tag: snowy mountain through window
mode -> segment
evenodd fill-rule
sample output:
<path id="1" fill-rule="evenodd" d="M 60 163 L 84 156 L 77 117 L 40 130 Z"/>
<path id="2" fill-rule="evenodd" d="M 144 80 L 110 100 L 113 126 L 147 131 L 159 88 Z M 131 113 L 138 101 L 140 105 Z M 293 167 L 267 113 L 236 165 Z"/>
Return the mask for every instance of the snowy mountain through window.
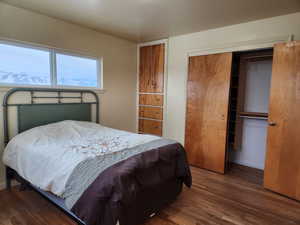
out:
<path id="1" fill-rule="evenodd" d="M 31 47 L 26 47 L 19 45 L 12 45 L 4 43 L 0 43 L 0 84 L 5 85 L 36 85 L 59 86 L 90 87 L 100 87 L 98 73 L 99 61 L 96 59 L 65 54 L 61 54 L 49 49 L 43 49 Z M 51 73 L 55 79 L 51 80 Z M 51 68 L 55 68 L 52 71 Z"/>

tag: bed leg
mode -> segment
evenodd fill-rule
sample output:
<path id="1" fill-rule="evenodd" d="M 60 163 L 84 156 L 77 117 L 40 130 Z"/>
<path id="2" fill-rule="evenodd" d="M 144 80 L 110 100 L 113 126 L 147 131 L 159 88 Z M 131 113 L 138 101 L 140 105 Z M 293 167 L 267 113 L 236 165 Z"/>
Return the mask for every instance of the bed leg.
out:
<path id="1" fill-rule="evenodd" d="M 6 169 L 6 189 L 10 191 L 11 189 L 12 174 L 11 173 L 8 167 L 4 168 Z"/>

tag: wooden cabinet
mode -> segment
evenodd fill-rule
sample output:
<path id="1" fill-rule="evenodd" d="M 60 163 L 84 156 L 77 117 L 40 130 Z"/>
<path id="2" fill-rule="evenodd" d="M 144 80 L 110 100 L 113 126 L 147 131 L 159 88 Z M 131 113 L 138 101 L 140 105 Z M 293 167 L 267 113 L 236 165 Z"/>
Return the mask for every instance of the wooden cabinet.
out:
<path id="1" fill-rule="evenodd" d="M 218 172 L 223 174 L 225 170 L 226 147 L 228 107 L 232 58 L 232 53 L 217 54 L 204 56 L 194 56 L 189 58 L 189 69 L 187 85 L 187 101 L 186 118 L 185 141 L 185 146 L 189 161 L 192 165 Z"/>
<path id="2" fill-rule="evenodd" d="M 163 109 L 159 107 L 152 107 L 140 106 L 139 109 L 139 117 L 144 118 L 148 118 L 152 119 L 163 120 Z"/>
<path id="3" fill-rule="evenodd" d="M 164 87 L 164 52 L 165 52 L 164 48 L 164 44 L 158 44 L 160 45 L 145 46 L 141 47 L 140 50 L 139 76 L 139 92 L 152 93 L 163 93 Z"/>
<path id="4" fill-rule="evenodd" d="M 159 106 L 163 106 L 163 100 L 164 96 L 162 95 L 146 94 L 140 94 L 139 97 L 139 104 L 142 105 Z"/>
<path id="5" fill-rule="evenodd" d="M 161 136 L 162 134 L 162 122 L 160 121 L 151 120 L 143 119 L 139 119 L 139 132 L 142 133 L 151 134 Z"/>
<path id="6" fill-rule="evenodd" d="M 163 115 L 164 103 L 164 78 L 165 56 L 165 44 L 162 44 L 143 46 L 139 48 L 139 55 L 140 53 L 139 62 L 139 94 L 139 103 L 138 107 L 139 119 L 138 131 L 141 133 L 152 134 L 161 136 L 162 134 Z"/>

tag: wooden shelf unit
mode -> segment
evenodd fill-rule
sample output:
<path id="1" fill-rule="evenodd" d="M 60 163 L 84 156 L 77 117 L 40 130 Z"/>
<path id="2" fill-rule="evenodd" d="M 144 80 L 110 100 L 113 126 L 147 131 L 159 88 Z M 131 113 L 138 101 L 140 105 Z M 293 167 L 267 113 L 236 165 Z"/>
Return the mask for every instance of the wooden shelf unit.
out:
<path id="1" fill-rule="evenodd" d="M 139 47 L 139 81 L 138 88 L 139 86 L 138 95 L 139 102 L 138 105 L 138 132 L 145 134 L 151 134 L 155 135 L 162 136 L 163 124 L 163 111 L 164 107 L 165 87 L 164 89 L 165 82 L 165 78 L 164 74 L 165 68 L 165 43 L 159 43 L 155 44 L 143 45 Z"/>

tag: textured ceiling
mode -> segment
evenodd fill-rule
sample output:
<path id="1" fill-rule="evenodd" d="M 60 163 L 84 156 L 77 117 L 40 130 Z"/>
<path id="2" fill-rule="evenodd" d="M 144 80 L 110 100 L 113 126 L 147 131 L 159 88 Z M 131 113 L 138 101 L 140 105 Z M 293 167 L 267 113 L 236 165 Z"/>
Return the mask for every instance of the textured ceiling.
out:
<path id="1" fill-rule="evenodd" d="M 85 26 L 93 29 L 138 42 L 159 39 L 170 36 L 194 32 L 260 19 L 292 13 L 300 11 L 300 0 L 3 0 L 3 2 L 19 7 L 27 9 L 67 21 Z"/>

